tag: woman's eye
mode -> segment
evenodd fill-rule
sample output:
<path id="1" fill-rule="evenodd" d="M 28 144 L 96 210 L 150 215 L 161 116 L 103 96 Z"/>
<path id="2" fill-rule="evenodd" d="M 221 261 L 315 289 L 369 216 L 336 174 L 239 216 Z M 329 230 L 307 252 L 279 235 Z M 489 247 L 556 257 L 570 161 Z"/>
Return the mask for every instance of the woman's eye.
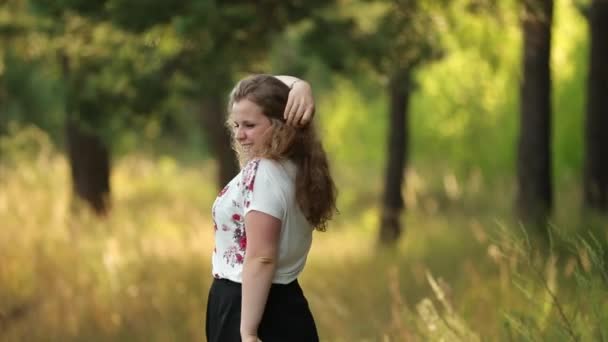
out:
<path id="1" fill-rule="evenodd" d="M 245 124 L 245 127 L 248 128 L 252 128 L 256 125 L 252 124 Z"/>

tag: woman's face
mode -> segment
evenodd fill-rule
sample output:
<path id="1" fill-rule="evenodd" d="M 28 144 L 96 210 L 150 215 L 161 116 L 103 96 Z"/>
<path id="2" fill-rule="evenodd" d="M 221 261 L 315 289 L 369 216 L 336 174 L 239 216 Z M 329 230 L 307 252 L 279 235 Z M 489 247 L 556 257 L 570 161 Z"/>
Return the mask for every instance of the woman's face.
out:
<path id="1" fill-rule="evenodd" d="M 242 152 L 248 158 L 254 157 L 256 153 L 260 151 L 264 144 L 267 131 L 271 128 L 272 124 L 269 118 L 263 114 L 262 108 L 253 102 L 247 99 L 243 99 L 234 103 L 230 117 L 233 129 L 234 138 L 239 145 Z"/>

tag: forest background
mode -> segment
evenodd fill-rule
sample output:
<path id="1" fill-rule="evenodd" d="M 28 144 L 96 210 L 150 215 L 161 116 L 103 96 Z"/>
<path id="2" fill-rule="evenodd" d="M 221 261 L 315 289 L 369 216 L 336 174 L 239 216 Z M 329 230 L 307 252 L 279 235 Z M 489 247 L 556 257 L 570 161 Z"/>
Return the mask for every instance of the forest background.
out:
<path id="1" fill-rule="evenodd" d="M 311 82 L 317 103 L 316 118 L 338 187 L 340 212 L 324 233 L 317 233 L 302 281 L 323 341 L 511 341 L 608 341 L 608 134 L 608 0 L 558 0 L 474 0 L 232 1 L 2 0 L 0 8 L 0 341 L 192 341 L 204 339 L 205 301 L 210 282 L 210 255 L 213 247 L 211 205 L 220 187 L 238 171 L 223 126 L 227 93 L 238 79 L 252 73 L 290 74 Z"/>

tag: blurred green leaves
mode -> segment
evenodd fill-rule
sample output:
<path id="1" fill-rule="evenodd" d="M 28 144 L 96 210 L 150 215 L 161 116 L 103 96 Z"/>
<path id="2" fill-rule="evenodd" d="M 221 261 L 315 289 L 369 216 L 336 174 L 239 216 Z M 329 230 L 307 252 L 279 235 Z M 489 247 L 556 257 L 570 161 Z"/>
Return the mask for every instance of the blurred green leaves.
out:
<path id="1" fill-rule="evenodd" d="M 417 88 L 412 99 L 412 156 L 415 164 L 440 159 L 465 173 L 481 167 L 488 175 L 510 173 L 513 167 L 519 75 L 520 39 L 517 0 L 485 1 L 363 1 L 307 2 L 235 1 L 228 3 L 211 0 L 160 2 L 113 0 L 98 1 L 70 0 L 6 0 L 0 7 L 0 104 L 1 111 L 0 130 L 6 131 L 7 121 L 30 122 L 52 133 L 53 140 L 61 142 L 62 128 L 68 109 L 86 125 L 103 134 L 108 142 L 136 147 L 137 136 L 165 137 L 188 144 L 201 144 L 198 102 L 204 97 L 224 98 L 235 79 L 252 72 L 286 73 L 305 77 L 313 83 L 319 103 L 318 115 L 333 154 L 343 162 L 357 164 L 366 159 L 370 167 L 380 170 L 386 121 L 383 93 L 387 80 L 386 71 L 409 64 L 427 53 L 431 60 L 416 71 Z M 584 81 L 587 55 L 585 21 L 575 3 L 557 1 L 553 58 L 555 124 L 554 149 L 557 176 L 574 174 L 581 164 L 582 117 L 585 88 Z M 360 137 L 362 142 L 350 145 L 337 142 Z"/>

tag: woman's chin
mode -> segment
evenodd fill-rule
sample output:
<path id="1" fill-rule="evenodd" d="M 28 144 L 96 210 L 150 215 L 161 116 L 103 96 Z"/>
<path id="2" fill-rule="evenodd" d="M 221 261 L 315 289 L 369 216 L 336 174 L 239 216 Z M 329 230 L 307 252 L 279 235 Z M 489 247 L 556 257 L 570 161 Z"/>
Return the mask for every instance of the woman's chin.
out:
<path id="1" fill-rule="evenodd" d="M 246 164 L 255 157 L 255 153 L 249 149 L 245 150 L 246 149 L 240 149 L 238 154 L 238 158 L 240 162 L 241 165 L 244 166 Z"/>

